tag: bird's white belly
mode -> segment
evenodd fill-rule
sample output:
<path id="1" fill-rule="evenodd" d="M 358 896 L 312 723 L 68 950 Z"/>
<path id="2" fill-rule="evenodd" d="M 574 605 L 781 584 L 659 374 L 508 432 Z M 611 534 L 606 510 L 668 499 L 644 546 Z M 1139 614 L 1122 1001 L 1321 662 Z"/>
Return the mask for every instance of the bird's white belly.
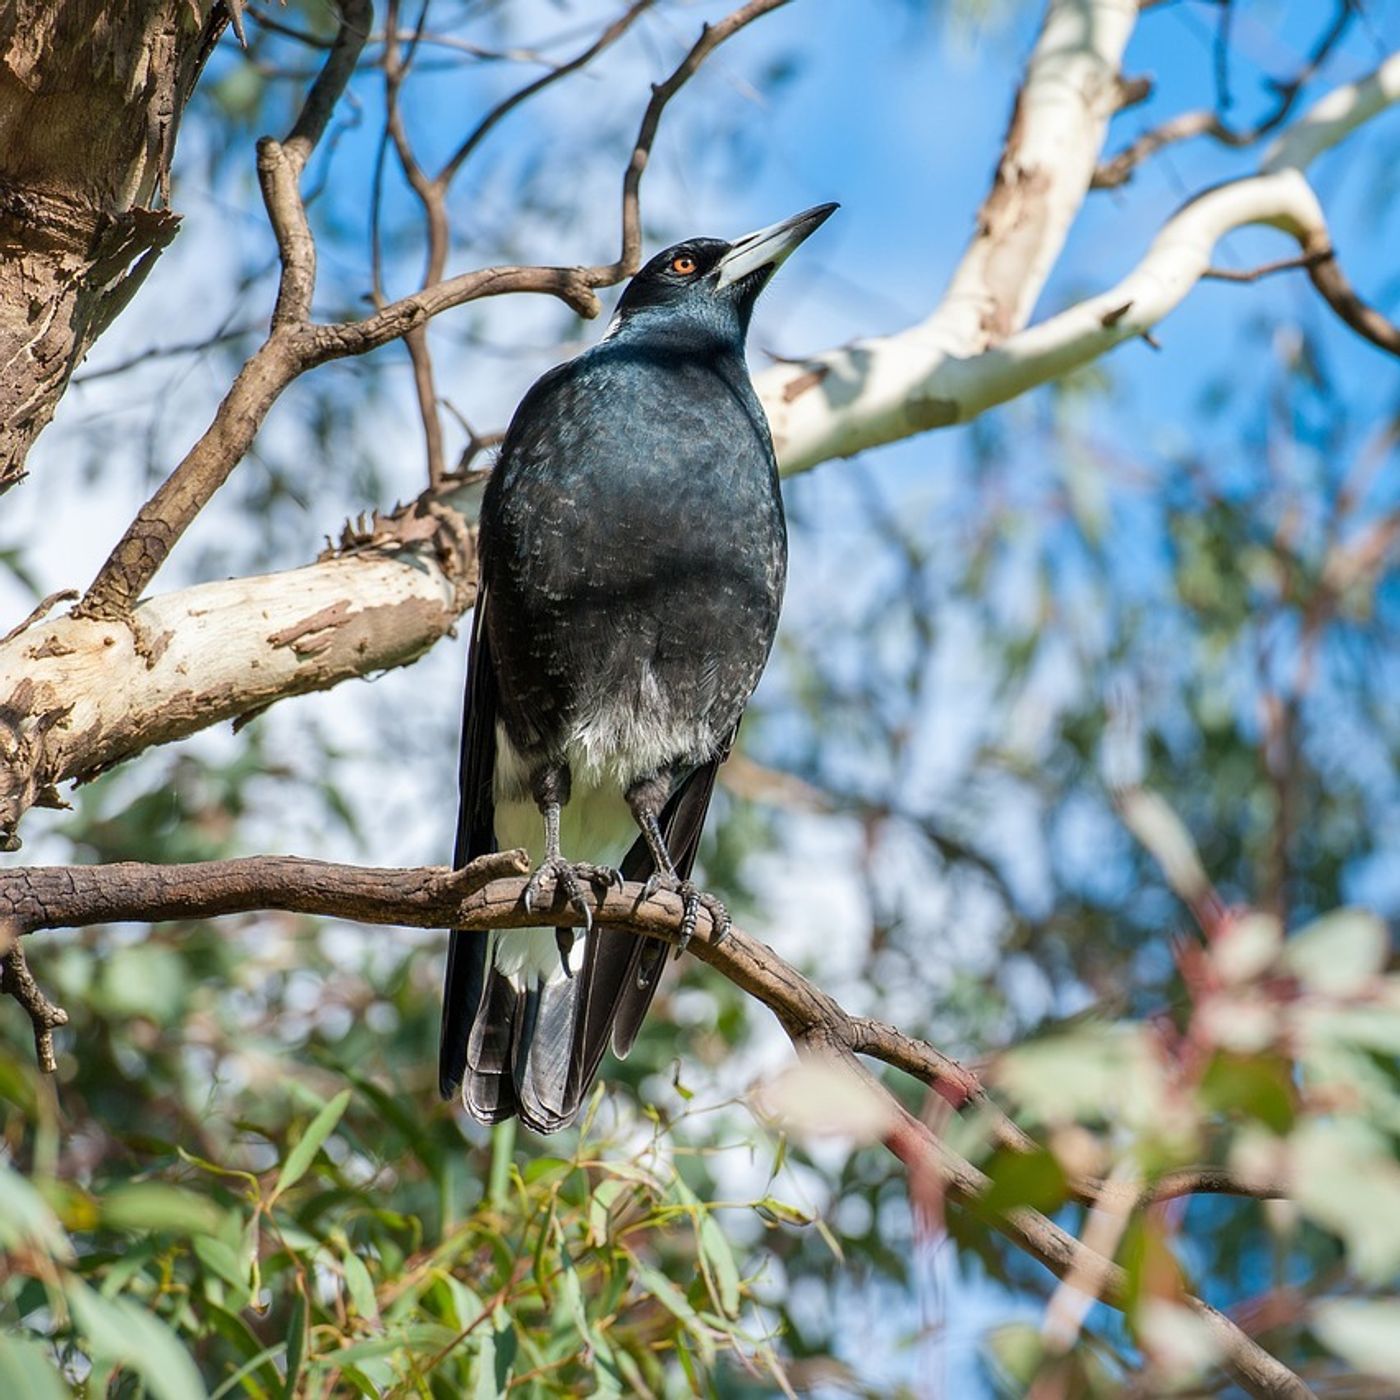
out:
<path id="1" fill-rule="evenodd" d="M 618 782 L 593 766 L 575 766 L 570 801 L 562 807 L 560 853 L 569 861 L 618 866 L 638 832 Z M 544 818 L 530 794 L 525 768 L 502 728 L 498 724 L 495 781 L 495 830 L 498 849 L 525 849 L 534 868 L 545 857 Z M 494 961 L 499 972 L 528 986 L 541 976 L 551 980 L 564 974 L 553 927 L 496 932 Z M 570 969 L 577 974 L 582 965 L 585 946 L 581 929 L 569 955 Z"/>

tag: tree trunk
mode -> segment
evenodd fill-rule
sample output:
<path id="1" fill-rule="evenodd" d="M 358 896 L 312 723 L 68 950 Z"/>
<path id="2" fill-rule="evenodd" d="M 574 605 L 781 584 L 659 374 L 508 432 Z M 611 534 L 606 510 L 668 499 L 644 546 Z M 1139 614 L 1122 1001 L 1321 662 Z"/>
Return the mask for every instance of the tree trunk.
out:
<path id="1" fill-rule="evenodd" d="M 176 230 L 179 218 L 167 208 L 169 172 L 180 116 L 229 14 L 217 0 L 11 0 L 0 8 L 0 494 L 23 477 L 28 450 L 55 410 L 75 366 L 132 296 Z"/>

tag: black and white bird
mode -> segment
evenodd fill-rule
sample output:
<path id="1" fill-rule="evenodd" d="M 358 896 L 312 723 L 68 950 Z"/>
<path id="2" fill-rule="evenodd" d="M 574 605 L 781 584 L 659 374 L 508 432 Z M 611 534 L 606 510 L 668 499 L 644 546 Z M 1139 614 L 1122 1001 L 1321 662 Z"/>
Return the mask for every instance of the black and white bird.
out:
<path id="1" fill-rule="evenodd" d="M 619 1057 L 629 1051 L 659 981 L 668 945 L 592 923 L 588 886 L 619 877 L 610 865 L 633 838 L 619 874 L 681 895 L 691 931 L 703 905 L 722 930 L 729 922 L 722 903 L 693 886 L 690 876 L 716 775 L 771 650 L 786 574 L 786 530 L 769 427 L 745 366 L 745 339 L 756 299 L 777 268 L 838 207 L 828 203 L 732 242 L 689 238 L 654 257 L 631 281 L 601 342 L 537 380 L 514 414 L 484 496 L 479 532 L 479 591 L 473 626 L 462 743 L 456 866 L 492 850 L 525 847 L 534 862 L 525 907 L 561 887 L 586 920 L 584 928 L 451 933 L 440 1049 L 440 1089 L 485 1124 L 515 1116 L 541 1134 L 569 1125 L 579 1113 L 609 1041 Z"/>

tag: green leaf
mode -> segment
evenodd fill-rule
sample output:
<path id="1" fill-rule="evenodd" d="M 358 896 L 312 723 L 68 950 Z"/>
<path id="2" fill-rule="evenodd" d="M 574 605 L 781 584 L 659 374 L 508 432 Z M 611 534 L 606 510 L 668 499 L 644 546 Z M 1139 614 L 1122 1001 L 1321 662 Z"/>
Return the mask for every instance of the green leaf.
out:
<path id="1" fill-rule="evenodd" d="M 716 1304 L 725 1315 L 732 1318 L 737 1316 L 740 1308 L 740 1275 L 730 1245 L 712 1214 L 702 1208 L 697 1232 L 699 1246 L 703 1257 L 710 1265 L 718 1294 Z"/>
<path id="2" fill-rule="evenodd" d="M 762 1217 L 772 1223 L 781 1223 L 802 1226 L 810 1225 L 813 1219 L 812 1215 L 771 1196 L 766 1196 L 761 1200 L 755 1203 L 753 1208 Z"/>
<path id="3" fill-rule="evenodd" d="M 1344 908 L 1322 916 L 1291 937 L 1284 946 L 1283 963 L 1310 990 L 1331 996 L 1345 996 L 1362 990 L 1381 970 L 1387 957 L 1389 940 L 1384 922 L 1372 912 L 1355 908 Z"/>
<path id="4" fill-rule="evenodd" d="M 1199 1092 L 1204 1106 L 1215 1112 L 1238 1113 L 1258 1120 L 1278 1134 L 1285 1134 L 1291 1129 L 1294 1119 L 1294 1093 L 1290 1065 L 1280 1056 L 1267 1054 L 1245 1055 L 1221 1052 L 1212 1059 L 1201 1081 Z"/>
<path id="5" fill-rule="evenodd" d="M 365 1320 L 375 1322 L 379 1321 L 379 1310 L 374 1285 L 366 1265 L 347 1241 L 342 1250 L 344 1274 L 347 1290 L 357 1313 Z"/>
<path id="6" fill-rule="evenodd" d="M 1053 1211 L 1063 1204 L 1067 1195 L 1067 1180 L 1059 1160 L 1047 1150 L 1040 1148 L 1024 1153 L 1005 1149 L 998 1151 L 983 1168 L 992 1181 L 989 1189 L 976 1203 L 977 1212 L 988 1218 L 999 1216 L 1014 1207 L 1028 1206 L 1043 1212 Z"/>
<path id="7" fill-rule="evenodd" d="M 676 1317 L 694 1338 L 707 1365 L 712 1365 L 715 1358 L 714 1343 L 705 1325 L 683 1292 L 659 1271 L 632 1255 L 635 1277 L 646 1292 Z"/>
<path id="8" fill-rule="evenodd" d="M 307 1350 L 307 1299 L 299 1289 L 294 1298 L 288 1326 L 286 1345 L 286 1371 L 283 1392 L 284 1400 L 292 1400 L 296 1393 L 304 1369 Z"/>
<path id="9" fill-rule="evenodd" d="M 69 1262 L 73 1257 L 72 1247 L 53 1210 L 31 1183 L 0 1161 L 0 1245 L 15 1246 L 30 1244 L 38 1246 L 54 1258 Z"/>
<path id="10" fill-rule="evenodd" d="M 192 1192 L 158 1182 L 144 1182 L 119 1186 L 108 1192 L 99 1202 L 102 1223 L 111 1228 L 132 1231 L 150 1230 L 175 1232 L 187 1236 L 219 1234 L 227 1217 L 213 1202 Z"/>
<path id="11" fill-rule="evenodd" d="M 1044 1354 L 1044 1343 L 1038 1328 L 1029 1323 L 1010 1323 L 994 1329 L 986 1336 L 986 1347 L 996 1368 L 1021 1391 L 1028 1391 L 1040 1367 Z"/>
<path id="12" fill-rule="evenodd" d="M 1326 1347 L 1361 1372 L 1400 1383 L 1400 1302 L 1393 1300 L 1378 1301 L 1338 1299 L 1320 1302 L 1313 1311 L 1312 1331 Z"/>
<path id="13" fill-rule="evenodd" d="M 193 1252 L 203 1267 L 233 1287 L 238 1308 L 246 1305 L 251 1295 L 252 1286 L 248 1264 L 240 1257 L 239 1252 L 223 1240 L 207 1236 L 198 1236 L 192 1242 Z"/>
<path id="14" fill-rule="evenodd" d="M 288 1155 L 269 1200 L 274 1201 L 301 1178 L 311 1166 L 318 1152 L 338 1124 L 350 1100 L 350 1090 L 343 1090 L 322 1108 L 308 1126 L 302 1137 Z"/>
<path id="15" fill-rule="evenodd" d="M 26 1400 L 69 1400 L 69 1387 L 62 1381 L 49 1358 L 49 1347 L 32 1338 L 0 1332 L 0 1395 L 22 1397 Z"/>
<path id="16" fill-rule="evenodd" d="M 193 1400 L 208 1394 L 196 1367 L 167 1325 L 158 1316 L 126 1299 L 106 1299 L 79 1280 L 70 1278 L 65 1285 L 65 1292 L 76 1323 L 84 1339 L 84 1347 L 95 1358 L 118 1361 L 137 1372 L 160 1400 Z"/>

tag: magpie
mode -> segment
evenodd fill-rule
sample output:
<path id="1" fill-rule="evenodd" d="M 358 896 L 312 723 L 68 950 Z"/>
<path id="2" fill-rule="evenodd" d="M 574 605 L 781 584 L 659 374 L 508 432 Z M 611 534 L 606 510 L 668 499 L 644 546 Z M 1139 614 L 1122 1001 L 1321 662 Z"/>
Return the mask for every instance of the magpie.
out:
<path id="1" fill-rule="evenodd" d="M 682 947 L 705 906 L 721 937 L 730 922 L 723 904 L 689 879 L 715 780 L 773 643 L 786 574 L 786 529 L 770 429 L 746 368 L 745 341 L 756 299 L 778 267 L 838 206 L 826 203 L 734 241 L 691 238 L 659 253 L 632 278 L 600 343 L 541 376 L 518 406 L 485 489 L 478 533 L 479 590 L 473 621 L 462 737 L 456 867 L 495 849 L 523 847 L 535 863 L 523 897 L 527 910 L 562 887 L 584 928 L 450 933 L 440 1048 L 440 1091 L 485 1124 L 517 1116 L 536 1132 L 551 1133 L 574 1122 L 608 1046 L 626 1055 L 657 988 L 668 945 L 593 923 L 588 887 L 625 879 L 678 893 L 683 903 Z M 619 868 L 593 863 L 626 849 Z"/>

